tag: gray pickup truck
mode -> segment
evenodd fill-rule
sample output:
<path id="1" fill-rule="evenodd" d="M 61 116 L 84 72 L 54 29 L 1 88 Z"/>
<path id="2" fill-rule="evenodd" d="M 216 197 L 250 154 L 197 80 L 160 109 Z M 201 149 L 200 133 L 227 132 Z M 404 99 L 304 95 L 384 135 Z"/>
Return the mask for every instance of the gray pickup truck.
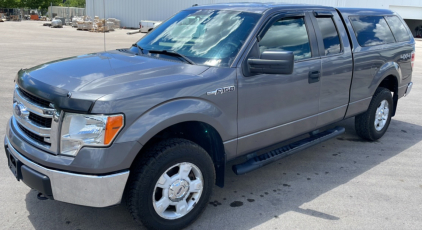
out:
<path id="1" fill-rule="evenodd" d="M 356 133 L 366 140 L 376 140 L 383 136 L 396 112 L 398 99 L 410 93 L 415 49 L 415 42 L 410 31 L 400 16 L 390 10 L 337 8 L 307 5 L 237 3 L 196 6 L 182 11 L 166 21 L 129 48 L 84 55 L 60 60 L 19 71 L 16 77 L 13 104 L 13 115 L 8 123 L 4 142 L 9 166 L 15 177 L 39 192 L 37 197 L 92 207 L 105 207 L 115 205 L 125 201 L 134 219 L 153 229 L 180 229 L 192 223 L 206 207 L 214 185 L 223 187 L 227 162 L 242 157 L 246 160 L 232 167 L 236 174 L 244 174 L 344 132 L 344 127 L 333 127 L 333 123 L 355 116 Z"/>

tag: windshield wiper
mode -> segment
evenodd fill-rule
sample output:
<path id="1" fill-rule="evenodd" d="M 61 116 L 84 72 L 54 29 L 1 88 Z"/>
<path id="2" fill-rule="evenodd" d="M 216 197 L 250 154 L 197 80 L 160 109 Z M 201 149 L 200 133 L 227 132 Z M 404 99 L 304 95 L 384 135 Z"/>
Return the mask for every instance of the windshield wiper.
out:
<path id="1" fill-rule="evenodd" d="M 131 47 L 137 47 L 139 51 L 143 54 L 145 53 L 143 51 L 144 49 L 136 43 L 131 45 L 133 46 Z"/>
<path id="2" fill-rule="evenodd" d="M 192 65 L 195 65 L 195 63 L 191 60 L 185 56 L 175 51 L 171 50 L 149 50 L 148 52 L 150 53 L 163 54 L 171 56 L 176 56 L 181 58 L 187 62 L 188 63 Z"/>

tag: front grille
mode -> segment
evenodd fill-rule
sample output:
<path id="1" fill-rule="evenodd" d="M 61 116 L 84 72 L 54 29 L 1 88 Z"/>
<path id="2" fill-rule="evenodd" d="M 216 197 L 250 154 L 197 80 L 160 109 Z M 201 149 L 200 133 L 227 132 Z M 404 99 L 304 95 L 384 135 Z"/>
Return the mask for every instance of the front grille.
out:
<path id="1" fill-rule="evenodd" d="M 51 146 L 51 144 L 47 142 L 45 142 L 43 137 L 35 134 L 30 131 L 24 127 L 20 124 L 18 124 L 19 128 L 31 139 L 44 145 Z"/>
<path id="2" fill-rule="evenodd" d="M 36 124 L 42 126 L 42 127 L 51 128 L 52 120 L 53 119 L 49 118 L 42 117 L 34 113 L 30 113 L 29 117 L 27 118 Z"/>
<path id="3" fill-rule="evenodd" d="M 16 86 L 15 88 L 14 101 L 17 103 L 13 106 L 20 106 L 20 109 L 23 105 L 25 111 L 29 112 L 28 116 L 23 116 L 14 110 L 13 117 L 14 115 L 14 126 L 19 132 L 21 136 L 25 137 L 27 141 L 43 150 L 56 154 L 58 145 L 56 133 L 58 127 L 54 121 L 51 114 L 56 111 L 50 106 L 50 102 L 30 93 Z"/>
<path id="4" fill-rule="evenodd" d="M 49 108 L 50 106 L 50 102 L 47 101 L 38 97 L 34 96 L 31 94 L 19 88 L 19 91 L 32 102 L 37 104 L 42 107 Z"/>

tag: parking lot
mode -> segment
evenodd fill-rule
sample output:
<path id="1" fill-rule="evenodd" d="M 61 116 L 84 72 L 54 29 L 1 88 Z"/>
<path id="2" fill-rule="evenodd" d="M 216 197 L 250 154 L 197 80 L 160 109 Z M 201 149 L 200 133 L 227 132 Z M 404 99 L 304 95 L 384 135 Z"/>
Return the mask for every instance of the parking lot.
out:
<path id="1" fill-rule="evenodd" d="M 377 142 L 367 142 L 359 138 L 354 132 L 354 119 L 349 119 L 338 124 L 347 128 L 345 134 L 284 159 L 276 163 L 242 176 L 235 176 L 231 169 L 231 164 L 227 166 L 226 185 L 223 189 L 215 187 L 211 202 L 201 217 L 188 229 L 388 229 L 422 229 L 422 156 L 422 103 L 422 41 L 418 41 L 415 68 L 413 76 L 414 87 L 410 95 L 399 101 L 398 110 L 385 136 Z M 101 209 L 78 206 L 49 200 L 41 201 L 36 198 L 37 192 L 29 188 L 21 182 L 17 182 L 8 168 L 3 146 L 6 124 L 12 113 L 12 96 L 14 85 L 13 80 L 18 70 L 62 58 L 100 51 L 128 47 L 139 39 L 144 34 L 126 35 L 129 30 L 122 30 L 106 33 L 104 46 L 104 34 L 81 31 L 68 27 L 61 29 L 55 29 L 42 26 L 42 22 L 0 22 L 0 224 L 0 229 L 144 229 L 135 223 L 123 205 Z"/>

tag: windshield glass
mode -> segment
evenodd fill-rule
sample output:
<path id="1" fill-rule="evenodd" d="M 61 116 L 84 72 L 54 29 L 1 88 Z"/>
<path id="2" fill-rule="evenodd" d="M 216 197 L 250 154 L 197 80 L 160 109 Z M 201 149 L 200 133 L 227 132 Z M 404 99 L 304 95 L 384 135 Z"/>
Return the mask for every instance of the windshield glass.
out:
<path id="1" fill-rule="evenodd" d="M 190 10 L 186 11 L 182 11 L 152 31 L 136 43 L 145 50 L 170 50 L 182 54 L 197 64 L 226 67 L 230 66 L 251 31 L 254 27 L 261 15 L 257 14 L 243 12 L 211 10 Z M 160 57 L 169 58 L 165 55 L 160 55 Z M 136 46 L 132 51 L 137 52 Z M 152 56 L 157 54 L 148 54 Z"/>

